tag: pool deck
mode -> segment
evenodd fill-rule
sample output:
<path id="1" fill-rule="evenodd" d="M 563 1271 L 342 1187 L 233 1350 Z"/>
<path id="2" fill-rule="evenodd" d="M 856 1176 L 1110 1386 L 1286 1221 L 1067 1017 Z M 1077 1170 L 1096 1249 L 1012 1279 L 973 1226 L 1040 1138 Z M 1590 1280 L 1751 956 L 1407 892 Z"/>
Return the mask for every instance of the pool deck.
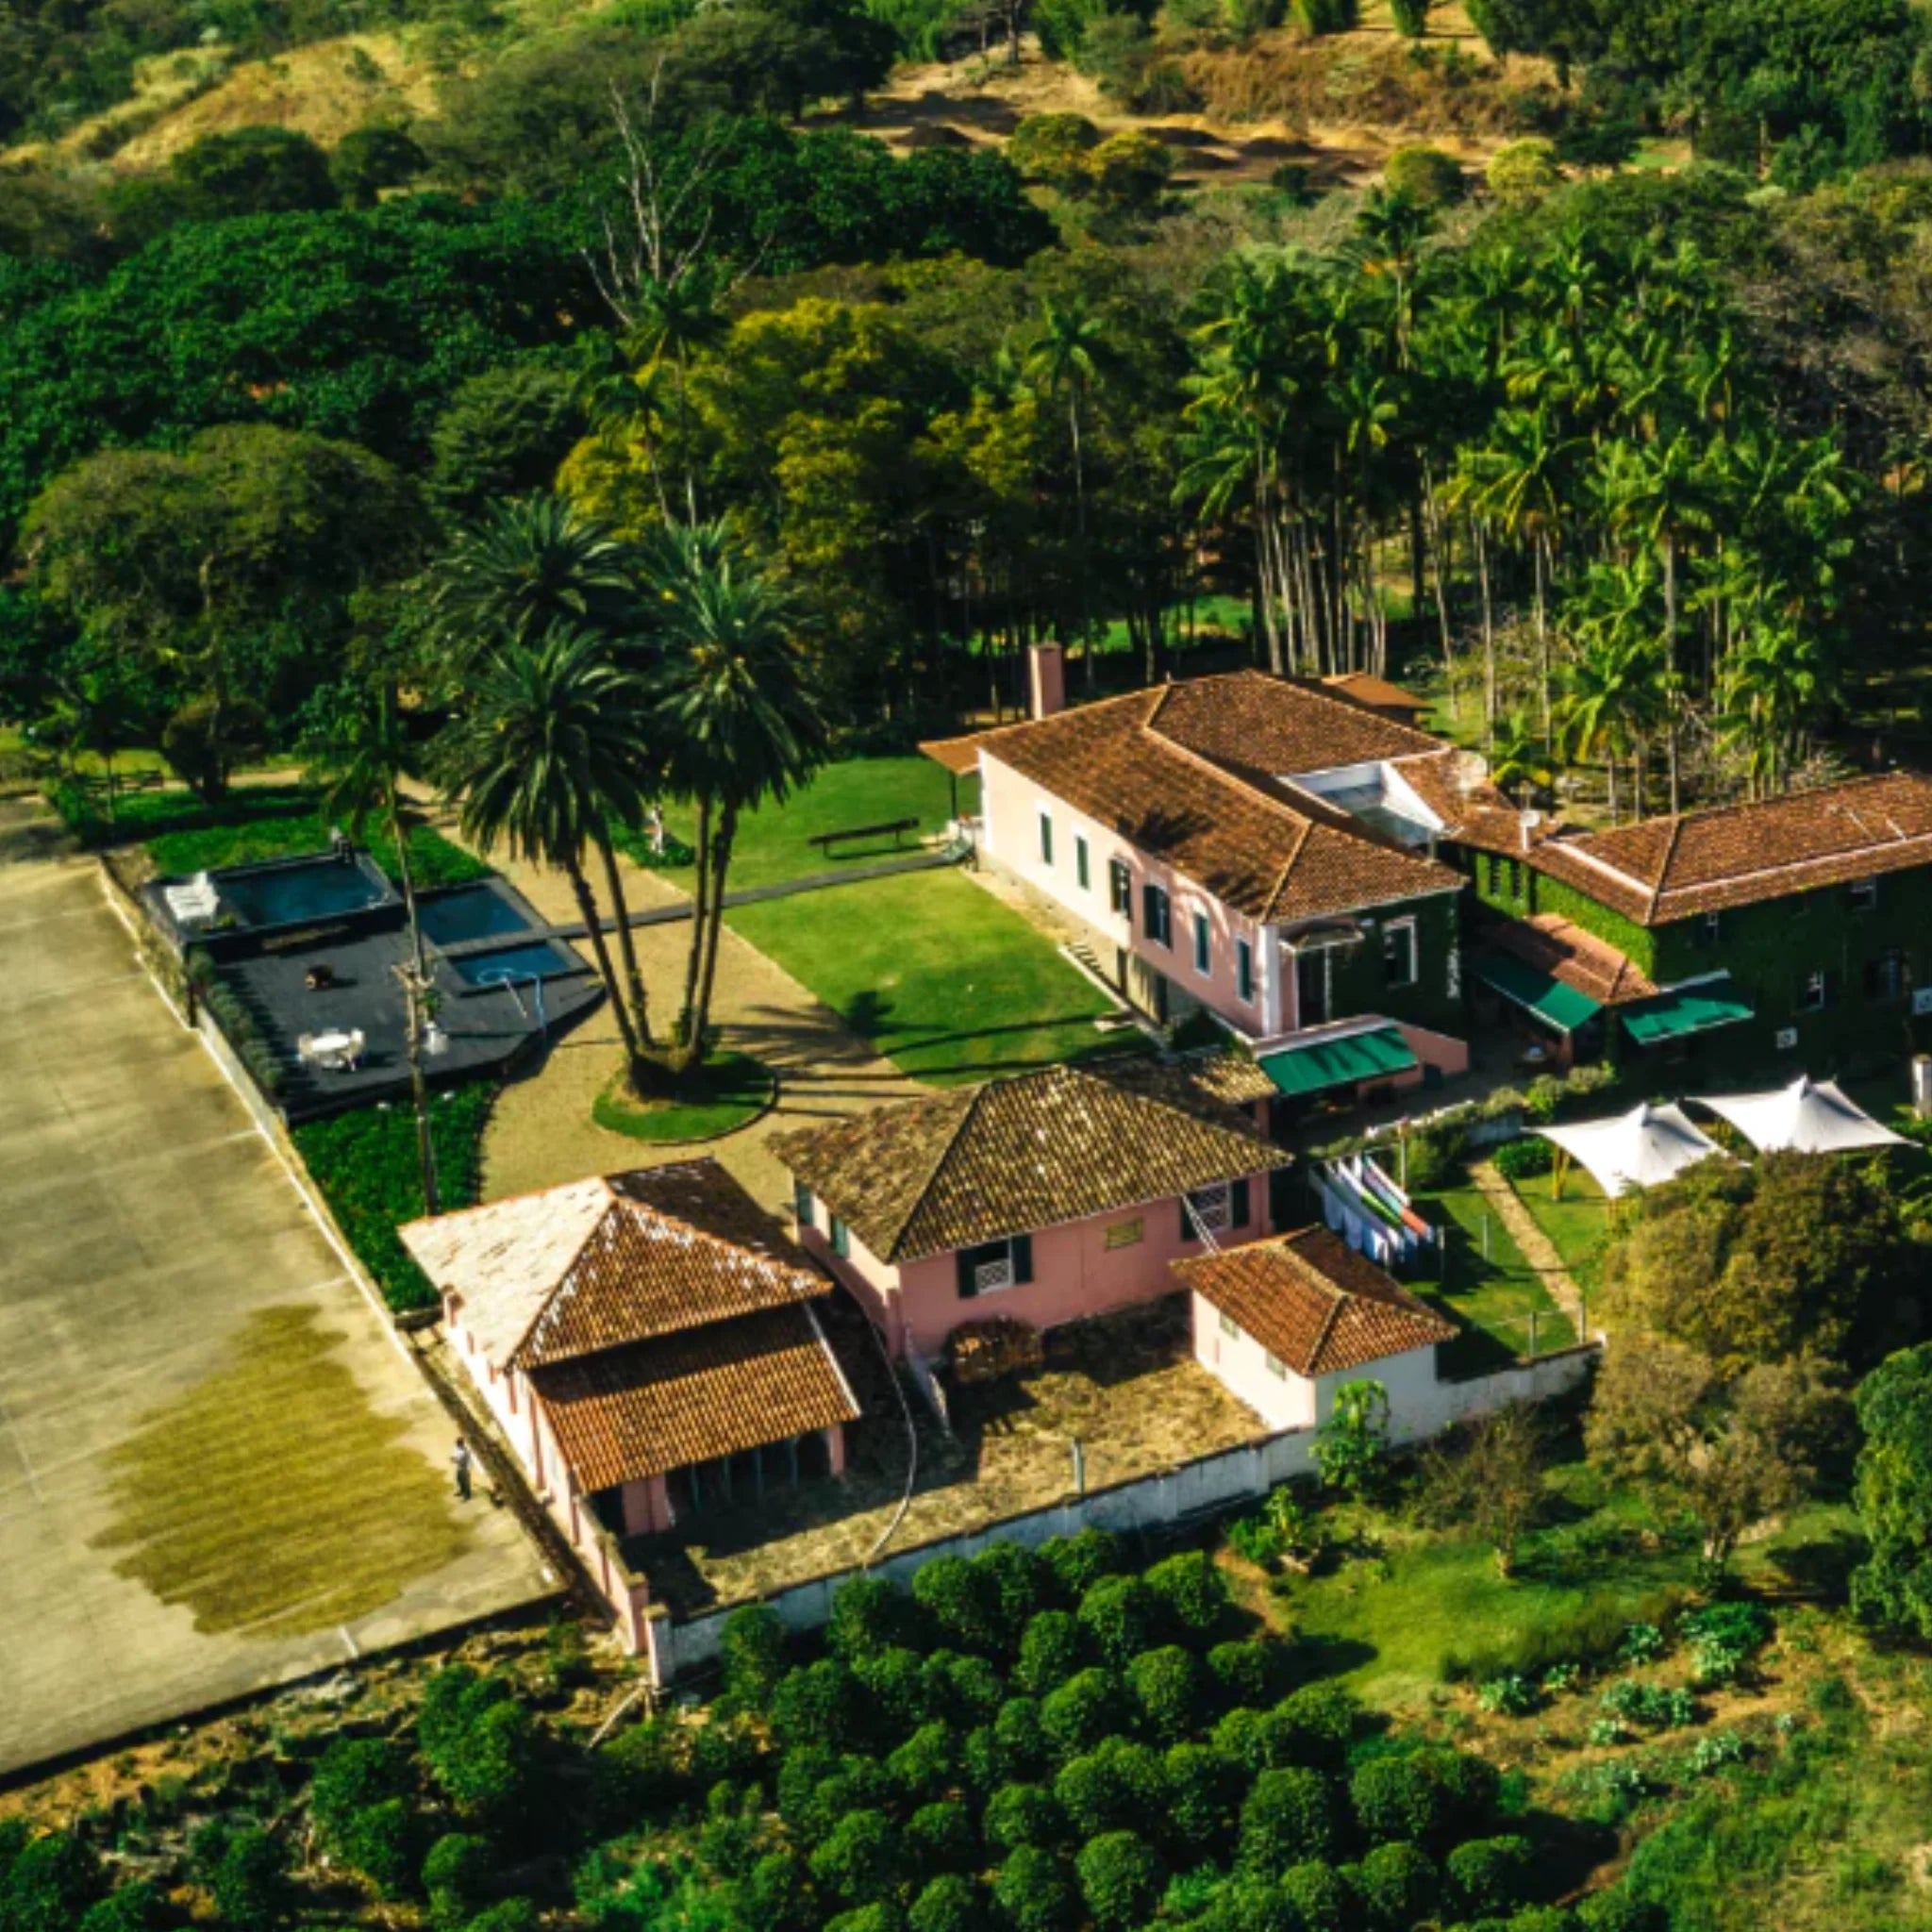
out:
<path id="1" fill-rule="evenodd" d="M 400 970 L 411 962 L 411 948 L 398 902 L 258 934 L 228 931 L 208 935 L 205 947 L 219 984 L 239 1001 L 285 1070 L 283 1087 L 274 1099 L 291 1123 L 408 1093 L 408 1003 Z M 605 995 L 589 964 L 548 927 L 541 916 L 508 882 L 494 879 L 425 897 L 428 911 L 463 894 L 487 892 L 502 908 L 491 922 L 500 929 L 425 947 L 437 999 L 435 1019 L 448 1044 L 425 1065 L 431 1081 L 441 1085 L 505 1071 L 542 1036 L 557 1037 L 589 1013 Z M 540 984 L 523 973 L 507 984 L 477 986 L 466 975 L 474 960 L 541 945 L 552 947 L 571 965 Z M 332 1071 L 300 1061 L 301 1035 L 357 1031 L 364 1034 L 364 1053 L 354 1070 Z M 309 972 L 325 964 L 332 983 L 318 990 L 308 986 Z M 446 930 L 471 923 L 458 919 Z"/>

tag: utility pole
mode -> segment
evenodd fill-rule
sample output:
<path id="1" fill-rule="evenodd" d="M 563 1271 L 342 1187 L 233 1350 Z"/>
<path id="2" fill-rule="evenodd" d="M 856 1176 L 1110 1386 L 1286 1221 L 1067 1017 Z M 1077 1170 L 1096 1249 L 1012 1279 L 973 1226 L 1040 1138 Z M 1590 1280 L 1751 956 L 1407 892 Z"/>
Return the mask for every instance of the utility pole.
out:
<path id="1" fill-rule="evenodd" d="M 426 1055 L 432 1058 L 447 1050 L 447 1037 L 434 1021 L 440 996 L 419 949 L 414 958 L 392 968 L 402 985 L 407 1004 L 406 1045 L 415 1111 L 419 1158 L 425 1212 L 431 1216 L 441 1212 L 440 1198 L 423 1060 Z"/>

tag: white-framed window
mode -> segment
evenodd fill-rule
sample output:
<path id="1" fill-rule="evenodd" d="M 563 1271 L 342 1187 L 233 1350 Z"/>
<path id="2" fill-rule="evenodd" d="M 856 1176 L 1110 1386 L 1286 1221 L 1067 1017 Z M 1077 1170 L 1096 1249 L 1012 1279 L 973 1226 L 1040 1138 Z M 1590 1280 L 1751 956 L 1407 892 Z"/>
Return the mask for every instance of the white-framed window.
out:
<path id="1" fill-rule="evenodd" d="M 1419 976 L 1417 928 L 1413 917 L 1388 922 L 1382 928 L 1382 949 L 1385 985 L 1395 988 L 1412 987 L 1417 983 Z"/>
<path id="2" fill-rule="evenodd" d="M 1878 901 L 1878 881 L 1874 876 L 1853 880 L 1849 889 L 1851 905 L 1854 910 L 1872 910 L 1876 908 Z"/>
<path id="3" fill-rule="evenodd" d="M 1255 997 L 1254 954 L 1252 942 L 1244 938 L 1237 938 L 1235 947 L 1236 988 L 1238 996 L 1244 1004 L 1253 1004 Z"/>
<path id="4" fill-rule="evenodd" d="M 1208 914 L 1196 910 L 1192 919 L 1193 964 L 1196 974 L 1204 977 L 1211 975 L 1212 958 L 1211 926 Z"/>
<path id="5" fill-rule="evenodd" d="M 1798 1010 L 1807 1012 L 1824 1010 L 1828 1002 L 1828 986 L 1826 974 L 1822 969 L 1807 974 L 1801 990 Z"/>
<path id="6" fill-rule="evenodd" d="M 1239 1324 L 1233 1317 L 1224 1311 L 1219 1313 L 1219 1327 L 1222 1335 L 1231 1339 L 1239 1339 L 1241 1332 Z"/>
<path id="7" fill-rule="evenodd" d="M 1702 934 L 1705 943 L 1714 945 L 1720 941 L 1722 935 L 1722 914 L 1719 910 L 1707 911 L 1702 918 Z"/>
<path id="8" fill-rule="evenodd" d="M 957 1288 L 961 1299 L 1002 1291 L 1033 1280 L 1031 1237 L 1022 1234 L 960 1250 L 957 1254 Z"/>
<path id="9" fill-rule="evenodd" d="M 1288 1370 L 1283 1360 L 1270 1351 L 1265 1356 L 1265 1365 L 1269 1374 L 1278 1379 L 1286 1380 Z"/>
<path id="10" fill-rule="evenodd" d="M 1051 814 L 1045 808 L 1040 808 L 1038 814 L 1040 856 L 1042 864 L 1051 867 L 1054 862 L 1054 825 Z"/>
<path id="11" fill-rule="evenodd" d="M 1124 861 L 1115 858 L 1108 861 L 1108 886 L 1109 907 L 1111 912 L 1131 922 L 1132 914 L 1132 880 L 1130 869 Z"/>
<path id="12" fill-rule="evenodd" d="M 1076 834 L 1074 841 L 1074 853 L 1076 882 L 1081 891 L 1091 890 L 1091 859 L 1089 843 L 1085 836 Z"/>

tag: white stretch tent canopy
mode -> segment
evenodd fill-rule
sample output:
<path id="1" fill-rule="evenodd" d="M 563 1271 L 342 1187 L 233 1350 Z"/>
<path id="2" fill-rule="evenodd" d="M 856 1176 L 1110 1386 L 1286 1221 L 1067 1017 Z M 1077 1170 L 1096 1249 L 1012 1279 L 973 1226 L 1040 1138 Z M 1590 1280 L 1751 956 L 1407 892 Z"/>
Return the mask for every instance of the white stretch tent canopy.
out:
<path id="1" fill-rule="evenodd" d="M 1725 1158 L 1718 1144 L 1699 1130 L 1675 1104 L 1653 1107 L 1645 1103 L 1624 1115 L 1599 1121 L 1536 1130 L 1591 1174 L 1608 1197 L 1617 1198 L 1635 1188 L 1658 1185 L 1712 1155 Z"/>
<path id="2" fill-rule="evenodd" d="M 1813 1082 L 1806 1074 L 1787 1087 L 1767 1091 L 1709 1097 L 1699 1102 L 1726 1121 L 1761 1151 L 1834 1152 L 1904 1143 L 1904 1138 L 1878 1124 L 1848 1099 L 1834 1082 Z"/>

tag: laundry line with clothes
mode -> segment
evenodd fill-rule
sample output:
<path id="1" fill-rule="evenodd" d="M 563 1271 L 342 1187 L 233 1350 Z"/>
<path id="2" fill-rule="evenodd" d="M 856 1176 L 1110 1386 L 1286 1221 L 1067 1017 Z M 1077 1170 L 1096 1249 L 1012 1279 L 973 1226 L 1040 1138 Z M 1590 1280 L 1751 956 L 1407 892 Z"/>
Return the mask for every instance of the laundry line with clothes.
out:
<path id="1" fill-rule="evenodd" d="M 1313 1178 L 1325 1223 L 1356 1250 L 1393 1273 L 1414 1273 L 1440 1249 L 1440 1232 L 1415 1209 L 1409 1195 L 1367 1155 L 1358 1153 L 1322 1163 Z"/>

